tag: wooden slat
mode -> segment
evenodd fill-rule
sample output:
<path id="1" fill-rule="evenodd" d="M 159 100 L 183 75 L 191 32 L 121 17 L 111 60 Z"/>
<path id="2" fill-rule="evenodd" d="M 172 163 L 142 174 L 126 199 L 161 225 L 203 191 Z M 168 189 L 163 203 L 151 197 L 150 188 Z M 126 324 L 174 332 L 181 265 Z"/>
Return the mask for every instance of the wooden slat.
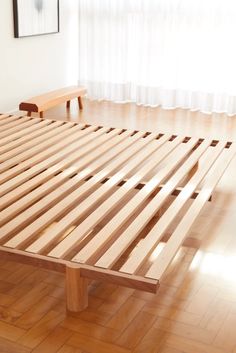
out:
<path id="1" fill-rule="evenodd" d="M 40 153 L 48 150 L 49 147 L 54 147 L 64 139 L 73 134 L 73 128 L 68 128 L 67 124 L 61 124 L 61 122 L 56 123 L 56 128 L 43 135 L 38 138 L 39 144 L 29 149 L 24 150 L 24 145 L 22 148 L 21 146 L 16 149 L 16 151 L 10 151 L 4 156 L 5 160 L 0 165 L 0 173 L 2 173 L 6 170 L 10 169 L 11 167 L 28 160 L 32 157 L 36 156 Z M 29 142 L 28 145 L 33 145 L 34 142 Z M 15 157 L 14 155 L 18 151 Z M 28 164 L 31 166 L 31 163 Z"/>
<path id="2" fill-rule="evenodd" d="M 153 150 L 151 153 L 155 152 L 152 156 L 152 160 L 141 168 L 122 186 L 114 193 L 100 206 L 91 214 L 73 231 L 59 244 L 48 254 L 51 256 L 61 257 L 66 255 L 91 229 L 95 227 L 98 222 L 103 218 L 125 198 L 126 198 L 136 185 L 158 165 L 172 150 L 182 142 L 183 138 L 178 138 L 173 141 L 160 146 L 160 147 L 157 151 Z M 98 234 L 90 241 L 88 245 L 83 248 L 74 258 L 74 261 L 85 262 L 94 252 L 99 251 L 100 245 L 113 235 L 114 231 L 110 228 L 104 227 L 107 229 Z M 125 212 L 123 219 L 129 218 L 132 214 L 128 208 L 128 213 Z M 121 226 L 116 218 L 114 224 L 116 229 Z M 196 144 L 196 140 L 192 145 L 192 148 Z M 82 258 L 86 255 L 86 259 Z"/>
<path id="3" fill-rule="evenodd" d="M 43 144 L 43 146 L 46 151 L 50 155 L 64 147 L 70 144 L 70 140 L 71 136 L 80 130 L 84 127 L 83 125 L 77 126 L 73 128 L 73 125 L 62 124 L 64 122 L 57 122 L 56 125 L 57 129 L 51 133 L 55 134 L 57 131 L 59 135 L 60 133 L 60 138 L 63 139 L 63 142 L 58 141 L 58 136 L 55 136 L 48 141 Z M 43 159 L 44 155 L 46 159 L 47 154 L 43 151 L 37 154 L 37 150 L 35 153 L 36 155 L 29 159 L 24 161 L 18 166 L 14 168 L 10 168 L 12 165 L 16 164 L 21 161 L 21 157 L 13 159 L 13 158 L 9 161 L 9 165 L 10 170 L 5 173 L 2 172 L 0 182 L 2 183 L 20 173 L 22 170 L 30 168 L 33 165 L 37 163 L 39 158 L 42 157 L 42 161 Z M 48 147 L 48 142 L 51 142 L 52 146 Z M 1 163 L 1 168 L 4 169 Z M 20 168 L 21 169 L 17 169 L 17 167 Z M 55 141 L 55 146 L 54 144 Z"/>
<path id="4" fill-rule="evenodd" d="M 58 200 L 59 201 L 62 196 L 68 196 L 68 189 L 67 184 L 63 184 L 60 188 L 57 189 L 53 192 L 48 195 L 43 199 L 33 205 L 11 221 L 6 224 L 1 229 L 0 239 L 2 239 L 7 236 L 8 236 L 16 231 L 20 231 L 24 226 L 36 219 L 39 214 L 49 209 L 53 214 L 53 219 L 58 218 L 58 213 L 54 213 L 50 207 Z M 22 238 L 22 233 L 26 232 L 27 228 L 17 235 L 16 238 L 11 239 L 11 241 L 16 241 Z M 120 129 L 114 130 L 109 134 L 112 135 L 119 134 L 120 130 Z M 32 223 L 29 228 L 34 227 L 34 223 Z M 62 200 L 63 206 L 65 203 L 65 199 Z M 71 200 L 71 194 L 67 198 Z M 40 222 L 40 228 L 44 224 Z M 48 214 L 45 212 L 44 216 Z M 61 209 L 64 210 L 64 207 Z"/>
<path id="5" fill-rule="evenodd" d="M 50 233 L 46 235 L 42 235 L 39 239 L 28 247 L 27 250 L 33 252 L 40 252 L 52 242 L 59 237 L 86 212 L 88 212 L 93 205 L 98 202 L 122 180 L 123 176 L 129 173 L 137 165 L 131 161 L 127 163 L 125 167 L 116 174 L 110 179 L 108 184 L 106 183 L 98 188 L 97 190 L 90 195 L 63 218 L 61 219 Z M 82 195 L 86 192 L 90 191 L 104 179 L 110 173 L 114 170 L 121 165 L 136 153 L 144 148 L 148 143 L 156 138 L 156 134 L 152 134 L 144 139 L 140 140 L 135 144 L 128 149 L 120 156 L 108 166 L 89 180 L 85 185 L 83 185 L 78 189 L 71 196 L 75 196 L 78 201 L 78 197 L 82 198 Z M 142 157 L 139 161 L 142 161 Z"/>
<path id="6" fill-rule="evenodd" d="M 13 121 L 15 121 L 20 118 L 17 116 L 7 116 L 7 114 L 4 118 L 4 116 L 0 116 L 1 118 L 0 122 L 1 130 L 2 131 L 3 131 L 2 128 L 4 126 L 12 122 Z"/>
<path id="7" fill-rule="evenodd" d="M 178 214 L 182 208 L 187 202 L 191 195 L 201 182 L 204 178 L 209 170 L 224 148 L 225 146 L 225 142 L 220 142 L 216 147 L 208 149 L 205 155 L 206 159 L 205 163 L 198 171 L 189 181 L 182 190 L 180 194 L 176 198 L 171 205 L 156 224 L 146 237 L 134 250 L 129 258 L 126 262 L 121 268 L 120 271 L 127 273 L 135 273 L 139 269 L 150 254 L 159 242 L 164 233 L 168 227 Z M 154 205 L 156 201 L 155 197 L 150 203 L 147 208 L 146 212 Z"/>
<path id="8" fill-rule="evenodd" d="M 73 258 L 73 261 L 77 261 L 83 263 L 90 260 L 96 256 L 100 255 L 99 250 L 106 246 L 106 242 L 109 242 L 112 237 L 138 209 L 148 198 L 156 188 L 169 174 L 173 170 L 172 166 L 163 169 L 148 182 L 142 190 L 128 202 L 125 206 L 104 228 Z M 194 140 L 188 144 L 188 149 L 185 144 L 185 153 L 182 158 L 188 154 L 197 142 L 197 140 Z M 142 221 L 137 228 L 142 227 Z M 113 199 L 111 203 L 112 205 L 115 201 Z M 108 199 L 107 203 L 110 201 Z"/>
<path id="9" fill-rule="evenodd" d="M 25 204 L 30 200 L 32 203 L 37 201 L 37 194 L 41 198 L 52 190 L 60 186 L 62 183 L 67 181 L 68 188 L 68 192 L 79 185 L 80 181 L 89 176 L 100 168 L 117 154 L 126 148 L 126 146 L 133 143 L 135 139 L 123 141 L 132 133 L 127 131 L 118 136 L 119 130 L 114 132 L 115 136 L 113 138 L 113 133 L 109 133 L 109 140 L 103 133 L 102 129 L 96 132 L 96 141 L 94 140 L 94 136 L 89 135 L 86 139 L 88 143 L 80 152 L 86 155 L 80 158 L 77 151 L 71 154 L 64 159 L 25 183 L 6 195 L 1 200 L 1 204 L 3 208 L 12 205 L 1 213 L 0 218 L 0 222 L 5 221 L 4 216 L 9 217 L 14 217 L 12 212 L 21 211 Z M 26 197 L 22 199 L 16 205 L 11 203 L 14 202 L 26 194 Z M 30 191 L 34 189 L 41 184 L 41 186 L 29 194 Z M 81 172 L 71 179 L 70 178 L 73 174 Z M 121 143 L 123 143 L 115 148 L 113 147 Z M 57 175 L 54 175 L 63 170 L 65 170 Z M 101 146 L 97 145 L 100 140 Z M 106 156 L 101 157 L 106 152 Z"/>
<path id="10" fill-rule="evenodd" d="M 12 150 L 5 153 L 1 154 L 0 159 L 1 164 L 0 165 L 0 172 L 2 172 L 21 162 L 26 160 L 58 142 L 60 139 L 60 133 L 66 130 L 68 128 L 65 128 L 62 122 L 59 121 L 54 123 L 54 129 L 46 129 L 42 135 L 32 140 L 27 142 L 26 144 L 22 144 L 16 148 Z"/>
<path id="11" fill-rule="evenodd" d="M 0 186 L 0 196 L 3 195 L 32 177 L 37 174 L 49 167 L 60 161 L 68 155 L 78 149 L 84 142 L 82 138 L 95 128 L 95 127 L 88 128 L 84 130 L 79 134 L 77 134 L 78 130 L 82 128 L 82 126 L 76 126 L 76 130 L 74 131 L 72 135 L 69 135 L 69 131 L 65 131 L 63 135 L 67 134 L 70 136 L 65 137 L 61 142 L 53 146 L 24 162 L 20 164 L 6 172 L 0 174 L 0 182 L 5 183 Z M 101 130 L 105 133 L 108 130 L 106 129 Z M 31 168 L 28 170 L 26 169 Z"/>
<path id="12" fill-rule="evenodd" d="M 96 133 L 96 137 L 94 140 L 94 135 L 88 133 L 96 129 L 95 127 L 91 127 L 86 129 L 86 135 L 76 144 L 77 148 L 75 151 L 68 155 L 67 150 L 64 149 L 63 151 L 59 152 L 60 159 L 55 162 L 57 163 L 53 165 L 51 162 L 52 160 L 50 157 L 49 161 L 45 161 L 22 174 L 21 177 L 17 177 L 13 182 L 12 191 L 9 190 L 7 194 L 1 198 L 0 203 L 0 209 L 8 206 L 19 198 L 26 194 L 39 185 L 44 182 L 53 177 L 55 178 L 55 174 L 68 167 L 70 167 L 70 164 L 84 155 L 88 153 L 93 152 L 93 156 L 91 160 L 89 158 L 88 161 L 89 162 L 99 156 L 97 151 L 104 152 L 98 145 L 104 143 L 108 138 L 105 133 L 110 129 L 108 128 L 99 129 Z M 76 166 L 72 168 L 59 175 L 57 179 L 65 177 L 68 178 L 76 172 Z M 15 186 L 15 180 L 18 184 L 22 184 L 19 187 Z M 88 163 L 84 163 L 81 167 L 85 167 Z M 114 135 L 109 134 L 109 139 Z M 34 175 L 40 173 L 35 178 Z M 96 152 L 93 150 L 97 147 Z M 45 162 L 49 162 L 46 166 Z M 79 146 L 81 150 L 78 150 Z M 47 168 L 46 170 L 43 169 Z M 43 172 L 40 171 L 44 170 Z"/>
<path id="13" fill-rule="evenodd" d="M 4 147 L 9 143 L 10 143 L 15 140 L 17 140 L 17 139 L 28 135 L 28 133 L 32 131 L 31 129 L 38 124 L 39 120 L 43 121 L 41 120 L 43 119 L 36 118 L 34 119 L 32 119 L 27 122 L 27 126 L 24 126 L 24 128 L 3 138 L 1 138 L 0 143 L 0 147 Z"/>
<path id="14" fill-rule="evenodd" d="M 0 134 L 0 144 L 1 146 L 3 142 L 2 141 L 6 138 L 7 140 L 11 140 L 12 136 L 10 135 L 19 132 L 27 127 L 32 125 L 36 123 L 33 119 L 28 118 L 26 118 L 30 120 L 28 120 L 21 124 L 16 124 L 16 126 Z"/>
<path id="15" fill-rule="evenodd" d="M 25 127 L 30 120 L 32 118 L 27 117 L 24 117 L 17 119 L 17 124 L 15 121 L 8 124 L 6 125 L 8 126 L 4 126 L 1 128 L 0 139 L 5 137 L 12 133 L 16 132 L 20 130 Z"/>
<path id="16" fill-rule="evenodd" d="M 48 131 L 46 130 L 48 129 L 44 130 L 45 128 L 52 129 L 53 129 L 54 123 L 49 120 L 41 120 L 41 122 L 32 126 L 28 128 L 28 135 L 13 140 L 3 146 L 0 147 L 0 154 L 6 153 L 7 152 L 17 147 L 26 143 L 34 138 L 39 136 L 45 132 L 43 131 Z"/>
<path id="17" fill-rule="evenodd" d="M 181 137 L 161 136 L 155 132 L 149 135 L 144 132 L 123 131 L 119 129 L 88 127 L 68 122 L 43 121 L 27 117 L 7 116 L 0 115 L 1 138 L 0 143 L 1 162 L 0 169 L 0 194 L 1 198 L 0 235 L 1 242 L 0 253 L 2 258 L 11 258 L 64 272 L 66 266 L 72 263 L 83 278 L 96 279 L 147 291 L 156 292 L 161 277 L 183 242 L 192 224 L 209 198 L 215 186 L 235 153 L 235 145 L 217 142 L 213 145 L 211 140 L 185 139 Z M 119 271 L 110 269 L 137 238 L 142 230 L 189 172 L 204 154 L 203 161 L 191 177 L 175 199 L 150 232 L 131 253 L 129 258 Z M 137 275 L 139 269 L 149 257 L 167 229 L 202 182 L 206 180 L 200 192 L 172 235 L 162 253 L 147 272 L 146 277 Z M 122 206 L 121 210 L 99 231 L 93 237 L 74 257 L 75 247 L 118 205 Z M 155 176 L 149 181 L 127 202 L 127 198 L 138 184 L 142 182 L 160 164 L 161 168 L 155 172 Z M 43 234 L 39 233 L 55 221 L 59 222 Z M 136 218 L 127 225 L 126 223 L 136 212 Z M 76 228 L 65 237 L 64 232 L 69 232 L 72 226 Z M 155 191 L 155 195 L 149 202 L 148 197 Z M 72 261 L 62 259 L 69 256 L 73 257 Z M 90 264 L 96 262 L 95 266 L 89 266 L 86 262 Z"/>
<path id="18" fill-rule="evenodd" d="M 173 190 L 182 178 L 183 174 L 176 175 L 175 173 L 169 181 L 167 186 L 163 185 L 165 188 L 164 192 L 159 192 L 156 197 L 152 200 L 152 204 L 142 213 L 138 216 L 136 218 L 109 248 L 100 259 L 96 262 L 96 266 L 107 268 L 110 268 L 119 258 L 125 251 L 151 219 L 154 216 L 165 200 L 171 194 Z M 175 157 L 175 160 L 170 164 L 168 162 L 166 167 L 158 172 L 144 187 L 141 192 L 136 195 L 133 200 L 126 204 L 124 208 L 100 231 L 100 238 L 106 239 L 105 233 L 111 234 L 121 227 L 128 214 L 131 216 L 136 210 L 138 205 L 143 199 L 147 194 L 147 198 L 152 193 L 156 186 L 160 184 L 176 167 L 176 166 L 182 162 L 195 143 L 191 144 L 183 145 L 179 152 L 174 150 L 170 157 Z M 201 149 L 197 149 L 192 157 L 192 163 L 184 164 L 184 175 L 191 167 L 206 149 L 210 145 L 210 140 L 203 145 Z"/>
<path id="19" fill-rule="evenodd" d="M 7 114 L 0 114 L 0 120 L 5 119 L 9 117 L 11 117 L 11 115 Z"/>
<path id="20" fill-rule="evenodd" d="M 208 175 L 197 198 L 195 199 L 183 218 L 182 219 L 168 241 L 163 249 L 147 273 L 145 277 L 151 278 L 160 279 L 181 246 L 186 238 L 193 224 L 203 208 L 212 193 L 227 167 L 236 153 L 236 146 L 235 142 L 230 150 L 224 150 L 220 157 L 217 161 L 217 168 L 212 172 Z"/>

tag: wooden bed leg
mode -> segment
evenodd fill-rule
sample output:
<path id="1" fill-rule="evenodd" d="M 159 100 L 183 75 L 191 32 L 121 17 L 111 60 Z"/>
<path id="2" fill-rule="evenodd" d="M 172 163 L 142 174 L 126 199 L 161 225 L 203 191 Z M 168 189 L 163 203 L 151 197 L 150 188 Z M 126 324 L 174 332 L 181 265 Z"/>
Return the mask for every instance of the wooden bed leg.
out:
<path id="1" fill-rule="evenodd" d="M 40 112 L 40 118 L 43 118 L 43 112 Z"/>
<path id="2" fill-rule="evenodd" d="M 67 310 L 70 312 L 79 312 L 85 309 L 88 305 L 88 280 L 80 276 L 80 269 L 72 265 L 66 267 L 66 290 Z"/>
<path id="3" fill-rule="evenodd" d="M 27 114 L 28 117 L 31 117 L 31 111 L 28 111 Z"/>
<path id="4" fill-rule="evenodd" d="M 66 106 L 68 110 L 70 107 L 70 101 L 67 101 Z"/>
<path id="5" fill-rule="evenodd" d="M 82 110 L 83 108 L 82 100 L 80 96 L 78 98 L 79 109 Z"/>

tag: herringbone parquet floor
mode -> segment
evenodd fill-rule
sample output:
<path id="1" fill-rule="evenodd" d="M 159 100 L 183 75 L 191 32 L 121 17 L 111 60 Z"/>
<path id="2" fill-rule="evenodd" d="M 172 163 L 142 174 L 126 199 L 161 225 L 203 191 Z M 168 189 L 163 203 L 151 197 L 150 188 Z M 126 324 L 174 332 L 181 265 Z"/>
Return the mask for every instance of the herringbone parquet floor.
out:
<path id="1" fill-rule="evenodd" d="M 183 247 L 176 257 L 164 279 L 159 291 L 156 295 L 96 282 L 90 284 L 89 308 L 74 316 L 66 314 L 64 296 L 64 280 L 63 275 L 16 263 L 0 261 L 0 353 L 168 353 L 236 353 L 236 192 L 235 188 L 236 170 L 236 159 L 232 163 L 218 186 L 212 201 L 206 207 L 192 229 L 191 236 L 201 241 L 200 249 L 195 249 Z M 158 129 L 164 132 L 168 131 L 200 136 L 210 136 L 236 140 L 236 126 L 235 117 L 229 118 L 223 115 L 214 115 L 210 116 L 178 110 L 172 111 L 164 111 L 159 108 L 145 108 L 127 104 L 119 105 L 108 103 L 95 103 L 86 101 L 84 112 L 79 114 L 73 105 L 70 113 L 65 114 L 64 107 L 49 111 L 47 116 L 86 121 L 90 123 L 99 122 L 103 125 L 121 126 L 149 130 Z"/>

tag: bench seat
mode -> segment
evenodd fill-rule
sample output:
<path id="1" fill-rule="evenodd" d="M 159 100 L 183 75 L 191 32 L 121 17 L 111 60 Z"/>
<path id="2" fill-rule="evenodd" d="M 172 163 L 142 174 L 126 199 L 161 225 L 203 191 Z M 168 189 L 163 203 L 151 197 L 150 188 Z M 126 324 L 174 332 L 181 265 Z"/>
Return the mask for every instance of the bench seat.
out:
<path id="1" fill-rule="evenodd" d="M 27 101 L 21 102 L 19 106 L 19 110 L 27 111 L 30 117 L 32 112 L 36 112 L 40 113 L 40 117 L 43 118 L 43 112 L 58 105 L 66 102 L 68 109 L 70 106 L 70 101 L 75 98 L 79 99 L 78 100 L 79 108 L 83 109 L 82 101 L 81 97 L 85 95 L 88 91 L 84 87 L 72 86 L 67 87 L 49 92 L 48 93 L 33 97 Z"/>
<path id="2" fill-rule="evenodd" d="M 1 160 L 0 169 L 0 256 L 4 259 L 17 261 L 66 273 L 67 310 L 76 312 L 82 310 L 87 306 L 89 280 L 99 280 L 154 293 L 158 290 L 162 278 L 182 244 L 186 241 L 192 226 L 205 205 L 209 200 L 217 184 L 236 152 L 236 144 L 231 142 L 150 132 L 130 130 L 81 124 L 37 118 L 0 115 L 1 134 L 0 147 Z"/>

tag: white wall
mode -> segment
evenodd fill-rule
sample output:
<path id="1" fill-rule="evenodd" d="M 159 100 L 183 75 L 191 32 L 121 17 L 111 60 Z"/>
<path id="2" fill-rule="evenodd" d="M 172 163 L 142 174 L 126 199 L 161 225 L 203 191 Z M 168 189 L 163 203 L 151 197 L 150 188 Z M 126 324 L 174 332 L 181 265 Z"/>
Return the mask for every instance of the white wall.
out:
<path id="1" fill-rule="evenodd" d="M 69 85 L 77 83 L 78 79 L 78 0 L 60 0 L 60 33 L 40 36 L 20 38 L 14 38 L 13 11 L 12 0 L 0 0 L 0 112 L 5 112 L 13 110 L 18 106 L 19 102 L 32 96 Z"/>

